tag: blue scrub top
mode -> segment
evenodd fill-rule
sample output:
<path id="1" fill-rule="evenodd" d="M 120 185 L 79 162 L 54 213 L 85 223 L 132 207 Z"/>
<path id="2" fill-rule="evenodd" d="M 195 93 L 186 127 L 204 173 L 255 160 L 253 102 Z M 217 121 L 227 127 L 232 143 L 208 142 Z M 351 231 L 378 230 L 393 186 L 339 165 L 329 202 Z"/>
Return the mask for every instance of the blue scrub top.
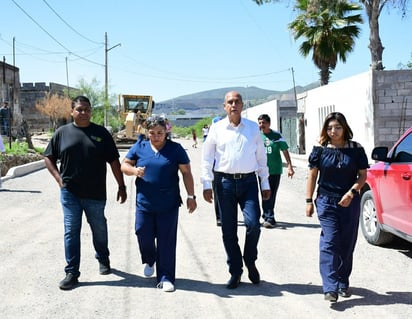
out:
<path id="1" fill-rule="evenodd" d="M 152 149 L 148 140 L 140 140 L 133 145 L 125 157 L 136 162 L 136 167 L 140 166 L 145 166 L 145 173 L 142 179 L 137 177 L 135 182 L 136 186 L 136 208 L 141 211 L 157 213 L 165 213 L 180 206 L 182 202 L 180 195 L 178 170 L 180 164 L 189 164 L 190 160 L 186 152 L 180 144 L 172 141 L 168 140 L 162 149 L 156 153 Z"/>

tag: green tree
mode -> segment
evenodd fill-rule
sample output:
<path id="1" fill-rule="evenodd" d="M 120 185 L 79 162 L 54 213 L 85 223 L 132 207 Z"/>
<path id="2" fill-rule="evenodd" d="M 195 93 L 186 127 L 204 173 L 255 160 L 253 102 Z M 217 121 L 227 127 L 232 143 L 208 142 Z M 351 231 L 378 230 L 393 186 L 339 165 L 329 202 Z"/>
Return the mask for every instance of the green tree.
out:
<path id="1" fill-rule="evenodd" d="M 398 64 L 398 68 L 401 69 L 412 69 L 412 52 L 410 58 L 410 59 L 406 64 L 400 63 Z"/>
<path id="2" fill-rule="evenodd" d="M 369 29 L 369 43 L 368 47 L 370 51 L 371 55 L 371 68 L 374 70 L 384 70 L 383 61 L 383 52 L 384 48 L 381 41 L 380 37 L 379 20 L 380 15 L 385 6 L 389 9 L 390 8 L 399 10 L 402 14 L 402 17 L 405 17 L 411 0 L 359 0 L 358 2 L 364 6 L 368 19 Z M 260 5 L 265 3 L 276 2 L 281 2 L 281 0 L 251 0 Z M 317 3 L 317 0 L 313 0 L 312 3 Z"/>
<path id="3" fill-rule="evenodd" d="M 105 93 L 105 89 L 97 79 L 93 78 L 90 83 L 83 79 L 80 79 L 77 85 L 78 91 L 73 94 L 78 95 L 83 95 L 89 98 L 93 108 L 92 117 L 92 121 L 97 124 L 104 125 L 104 113 Z M 116 94 L 109 95 L 109 100 L 110 106 L 108 112 L 108 123 L 111 128 L 117 129 L 121 127 L 121 121 L 119 115 L 117 111 L 117 99 Z M 75 96 L 71 96 L 72 99 Z"/>
<path id="4" fill-rule="evenodd" d="M 305 38 L 300 46 L 299 51 L 302 55 L 306 57 L 312 52 L 312 59 L 314 63 L 320 70 L 320 79 L 321 85 L 325 85 L 329 83 L 331 71 L 335 69 L 339 58 L 344 64 L 348 53 L 353 51 L 355 39 L 359 35 L 360 31 L 358 24 L 362 23 L 362 19 L 361 14 L 355 12 L 362 9 L 359 5 L 342 0 L 335 1 L 323 0 L 316 1 L 304 0 L 298 0 L 295 6 L 299 13 L 295 20 L 288 25 L 294 36 L 295 40 Z"/>

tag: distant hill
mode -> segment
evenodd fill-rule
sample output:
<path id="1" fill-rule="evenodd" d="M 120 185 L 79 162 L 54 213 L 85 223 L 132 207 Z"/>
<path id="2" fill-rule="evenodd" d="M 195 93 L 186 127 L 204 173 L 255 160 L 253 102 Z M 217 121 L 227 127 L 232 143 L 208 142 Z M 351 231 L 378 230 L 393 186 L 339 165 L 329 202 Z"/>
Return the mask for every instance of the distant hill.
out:
<path id="1" fill-rule="evenodd" d="M 244 104 L 249 107 L 267 102 L 276 99 L 283 100 L 287 99 L 288 100 L 294 99 L 294 88 L 284 91 L 267 90 L 252 86 L 250 87 L 234 87 L 222 88 L 199 92 L 156 103 L 154 112 L 158 114 L 194 113 L 211 114 L 217 115 L 223 113 L 223 103 L 224 95 L 229 91 L 237 91 L 243 96 Z M 296 86 L 296 93 L 298 94 L 304 92 L 319 86 L 319 83 L 312 83 L 306 86 Z"/>

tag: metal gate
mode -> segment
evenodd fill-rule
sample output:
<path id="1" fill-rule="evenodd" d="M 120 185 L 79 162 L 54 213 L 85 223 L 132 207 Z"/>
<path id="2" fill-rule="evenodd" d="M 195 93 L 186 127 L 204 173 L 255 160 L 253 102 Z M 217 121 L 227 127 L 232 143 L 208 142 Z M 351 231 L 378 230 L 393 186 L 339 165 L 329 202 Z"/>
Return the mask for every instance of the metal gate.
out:
<path id="1" fill-rule="evenodd" d="M 299 147 L 297 141 L 298 141 L 297 134 L 297 118 L 281 118 L 280 127 L 280 131 L 283 136 L 287 142 L 289 147 L 289 152 L 297 154 L 299 154 Z"/>

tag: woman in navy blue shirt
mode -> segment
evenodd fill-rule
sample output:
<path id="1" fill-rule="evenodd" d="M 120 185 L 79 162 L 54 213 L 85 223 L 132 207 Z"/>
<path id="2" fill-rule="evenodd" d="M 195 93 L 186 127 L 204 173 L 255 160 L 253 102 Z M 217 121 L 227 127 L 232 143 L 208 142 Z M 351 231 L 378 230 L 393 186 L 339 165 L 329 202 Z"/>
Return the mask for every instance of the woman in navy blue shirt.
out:
<path id="1" fill-rule="evenodd" d="M 147 119 L 147 126 L 148 140 L 140 140 L 132 146 L 122 163 L 121 168 L 122 172 L 130 176 L 136 176 L 136 201 L 135 228 L 142 260 L 145 265 L 144 272 L 144 277 L 151 277 L 154 272 L 154 264 L 156 264 L 157 286 L 167 292 L 174 291 L 176 256 L 176 249 L 178 214 L 178 210 L 182 202 L 180 194 L 178 170 L 182 174 L 184 185 L 188 194 L 186 204 L 190 214 L 197 208 L 194 192 L 194 184 L 190 166 L 190 161 L 186 152 L 181 145 L 166 138 L 166 124 L 164 119 L 160 117 L 152 117 Z"/>
<path id="2" fill-rule="evenodd" d="M 369 166 L 365 152 L 362 146 L 356 142 L 352 141 L 353 134 L 343 114 L 334 111 L 326 117 L 320 134 L 319 145 L 314 146 L 309 158 L 309 170 L 306 194 L 306 216 L 312 217 L 314 210 L 312 198 L 314 193 L 317 179 L 318 184 L 315 202 L 317 213 L 322 231 L 320 235 L 320 271 L 322 279 L 325 300 L 336 303 L 338 296 L 349 297 L 349 277 L 352 270 L 353 252 L 356 244 L 360 210 L 360 198 L 359 193 L 366 180 L 366 170 Z"/>

